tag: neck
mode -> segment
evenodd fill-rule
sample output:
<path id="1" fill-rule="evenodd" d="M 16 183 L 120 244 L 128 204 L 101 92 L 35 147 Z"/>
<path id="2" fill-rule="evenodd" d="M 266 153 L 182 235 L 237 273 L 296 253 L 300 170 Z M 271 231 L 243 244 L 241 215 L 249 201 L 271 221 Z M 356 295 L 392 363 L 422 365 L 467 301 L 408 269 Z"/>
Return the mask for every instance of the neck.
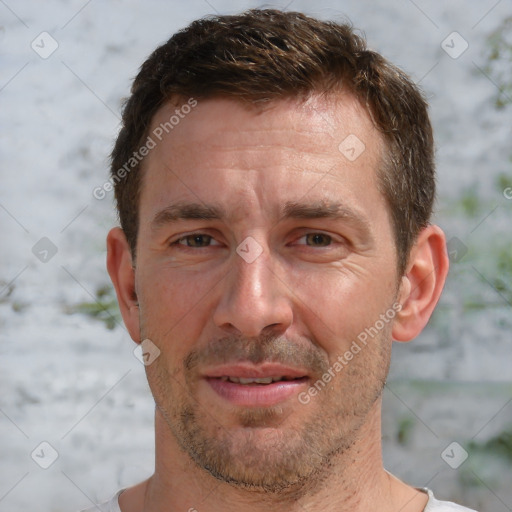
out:
<path id="1" fill-rule="evenodd" d="M 414 512 L 422 511 L 427 500 L 425 496 L 387 473 L 382 466 L 381 442 L 380 400 L 378 400 L 360 430 L 357 440 L 348 450 L 326 463 L 324 472 L 308 484 L 308 488 L 292 489 L 276 494 L 238 488 L 218 480 L 196 465 L 185 452 L 181 450 L 157 409 L 155 418 L 156 436 L 156 449 L 155 472 L 146 482 L 121 494 L 120 503 L 123 512 L 159 512 L 163 510 L 174 510 L 210 512 L 239 512 L 241 506 L 245 512 L 268 512 L 269 508 L 289 512 L 310 511 L 335 512 L 362 512 L 367 510 Z"/>

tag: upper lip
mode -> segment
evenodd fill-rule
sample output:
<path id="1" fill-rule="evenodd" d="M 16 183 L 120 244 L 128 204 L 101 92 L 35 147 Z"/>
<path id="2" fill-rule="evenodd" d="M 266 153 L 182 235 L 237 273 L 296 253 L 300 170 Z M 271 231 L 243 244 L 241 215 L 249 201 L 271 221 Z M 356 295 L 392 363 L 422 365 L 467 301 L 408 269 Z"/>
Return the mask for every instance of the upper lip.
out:
<path id="1" fill-rule="evenodd" d="M 307 377 L 307 373 L 304 369 L 288 367 L 277 363 L 266 363 L 259 365 L 255 365 L 251 363 L 239 363 L 237 364 L 228 364 L 214 367 L 203 372 L 204 377 L 211 378 L 229 377 L 244 378 L 286 377 L 295 378 Z"/>

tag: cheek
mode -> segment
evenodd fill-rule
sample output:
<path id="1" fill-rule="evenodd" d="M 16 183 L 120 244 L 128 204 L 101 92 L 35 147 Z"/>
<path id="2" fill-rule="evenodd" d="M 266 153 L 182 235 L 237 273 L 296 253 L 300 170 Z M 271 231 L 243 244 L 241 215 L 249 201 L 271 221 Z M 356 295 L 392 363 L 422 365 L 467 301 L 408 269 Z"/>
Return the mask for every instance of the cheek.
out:
<path id="1" fill-rule="evenodd" d="M 206 297 L 214 282 L 208 278 L 208 274 L 189 270 L 185 270 L 167 265 L 164 261 L 157 264 L 147 263 L 141 263 L 142 272 L 137 275 L 137 291 L 139 296 L 150 311 L 166 324 L 175 323 L 181 318 L 193 310 L 203 297 Z"/>
<path id="2" fill-rule="evenodd" d="M 142 335 L 154 341 L 165 354 L 166 358 L 180 362 L 187 355 L 194 343 L 200 336 L 208 316 L 207 306 L 208 302 L 208 295 L 211 291 L 213 284 L 196 276 L 192 276 L 175 269 L 160 268 L 156 271 L 146 270 L 144 274 L 139 276 L 138 285 Z"/>
<path id="3" fill-rule="evenodd" d="M 380 316 L 391 304 L 392 298 L 389 293 L 390 289 L 376 281 L 369 275 L 359 275 L 334 271 L 305 275 L 303 279 L 297 277 L 293 284 L 296 296 L 300 299 L 296 301 L 299 313 L 300 321 L 306 330 L 328 355 L 330 359 L 335 359 L 339 354 L 343 354 L 365 329 L 373 326 Z"/>

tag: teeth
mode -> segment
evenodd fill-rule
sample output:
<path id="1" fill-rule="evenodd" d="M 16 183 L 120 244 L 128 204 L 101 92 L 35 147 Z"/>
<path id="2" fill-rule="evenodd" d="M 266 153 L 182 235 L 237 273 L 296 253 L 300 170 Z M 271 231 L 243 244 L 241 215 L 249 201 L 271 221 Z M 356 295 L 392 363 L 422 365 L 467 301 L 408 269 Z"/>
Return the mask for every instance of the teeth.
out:
<path id="1" fill-rule="evenodd" d="M 269 384 L 273 382 L 277 382 L 285 379 L 281 376 L 272 377 L 258 378 L 244 378 L 230 377 L 224 376 L 220 379 L 224 381 L 229 381 L 234 383 L 247 384 L 257 383 L 258 384 Z"/>

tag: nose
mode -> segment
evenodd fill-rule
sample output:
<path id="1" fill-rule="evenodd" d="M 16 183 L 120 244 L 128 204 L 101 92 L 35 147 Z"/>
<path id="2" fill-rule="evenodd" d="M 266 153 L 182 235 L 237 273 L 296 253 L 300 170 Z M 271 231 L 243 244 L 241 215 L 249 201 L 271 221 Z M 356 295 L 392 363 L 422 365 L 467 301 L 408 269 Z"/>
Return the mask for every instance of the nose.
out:
<path id="1" fill-rule="evenodd" d="M 221 287 L 221 297 L 214 311 L 213 320 L 218 327 L 232 334 L 241 335 L 245 337 L 256 337 L 270 330 L 276 334 L 283 334 L 292 323 L 293 315 L 291 300 L 291 294 L 286 285 L 283 277 L 278 275 L 277 266 L 272 264 L 271 258 L 266 250 L 251 262 L 247 262 L 237 252 L 233 256 L 233 265 L 223 281 Z"/>

